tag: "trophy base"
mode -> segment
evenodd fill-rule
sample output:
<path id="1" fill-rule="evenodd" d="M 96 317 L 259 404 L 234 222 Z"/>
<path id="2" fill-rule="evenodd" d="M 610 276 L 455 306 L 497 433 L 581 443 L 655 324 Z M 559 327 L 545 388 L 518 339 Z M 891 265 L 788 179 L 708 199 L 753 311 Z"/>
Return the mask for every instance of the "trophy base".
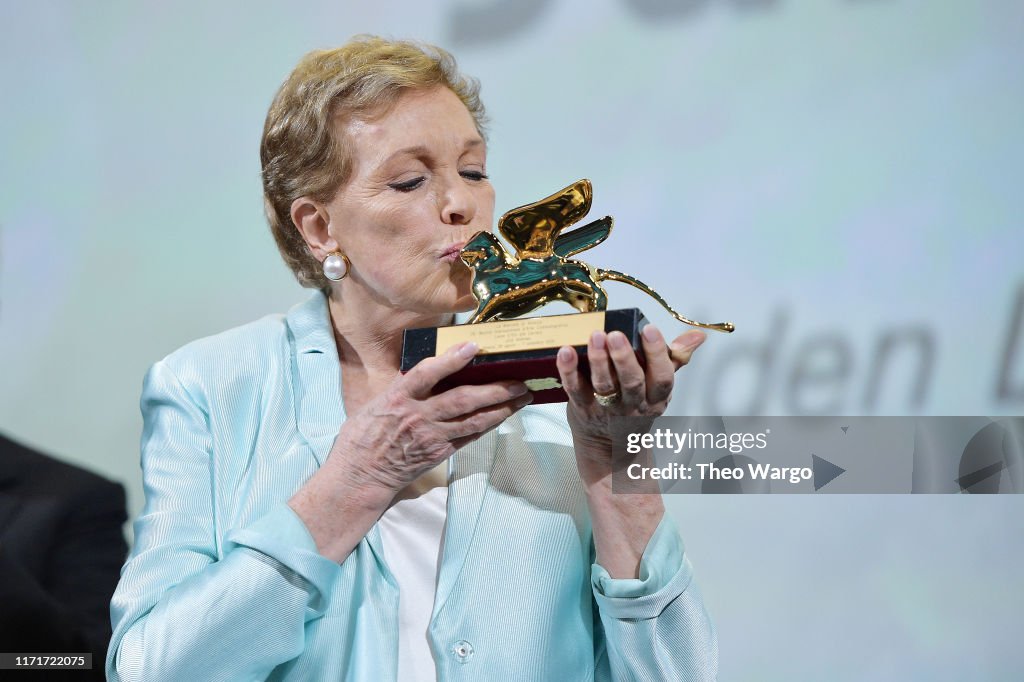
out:
<path id="1" fill-rule="evenodd" d="M 597 330 L 622 332 L 627 337 L 642 367 L 645 361 L 640 334 L 647 321 L 638 308 L 614 310 L 519 319 L 444 327 L 409 329 L 404 332 L 401 372 L 407 372 L 424 359 L 438 355 L 457 343 L 475 340 L 482 349 L 469 365 L 438 383 L 435 388 L 436 394 L 459 385 L 478 385 L 508 379 L 524 381 L 533 394 L 534 404 L 566 402 L 567 396 L 561 385 L 556 363 L 557 349 L 567 345 L 575 347 L 580 360 L 580 370 L 588 376 L 587 343 L 592 332 Z"/>

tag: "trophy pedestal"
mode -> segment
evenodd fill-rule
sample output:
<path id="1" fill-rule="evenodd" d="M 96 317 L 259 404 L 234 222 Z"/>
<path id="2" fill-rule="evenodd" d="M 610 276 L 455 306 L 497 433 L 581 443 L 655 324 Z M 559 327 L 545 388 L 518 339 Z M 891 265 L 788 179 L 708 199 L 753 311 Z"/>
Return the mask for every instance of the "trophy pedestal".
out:
<path id="1" fill-rule="evenodd" d="M 587 341 L 594 330 L 619 331 L 626 335 L 642 367 L 645 360 L 640 333 L 648 321 L 637 308 L 624 309 L 497 321 L 448 327 L 409 329 L 404 332 L 401 372 L 406 373 L 422 360 L 444 352 L 450 347 L 460 342 L 475 341 L 481 350 L 469 365 L 438 383 L 435 388 L 435 394 L 463 384 L 483 384 L 505 379 L 523 380 L 532 392 L 535 404 L 567 402 L 567 397 L 561 385 L 556 364 L 556 356 L 559 348 L 566 345 L 574 346 L 579 356 L 581 371 L 588 377 Z"/>

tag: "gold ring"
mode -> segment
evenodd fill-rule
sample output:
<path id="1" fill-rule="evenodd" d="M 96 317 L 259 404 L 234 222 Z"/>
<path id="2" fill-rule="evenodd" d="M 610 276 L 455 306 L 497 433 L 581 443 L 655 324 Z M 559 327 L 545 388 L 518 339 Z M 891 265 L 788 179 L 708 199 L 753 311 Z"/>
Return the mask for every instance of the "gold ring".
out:
<path id="1" fill-rule="evenodd" d="M 594 392 L 594 397 L 598 404 L 604 407 L 608 407 L 617 404 L 621 398 L 622 393 L 617 391 L 611 394 L 604 395 Z"/>

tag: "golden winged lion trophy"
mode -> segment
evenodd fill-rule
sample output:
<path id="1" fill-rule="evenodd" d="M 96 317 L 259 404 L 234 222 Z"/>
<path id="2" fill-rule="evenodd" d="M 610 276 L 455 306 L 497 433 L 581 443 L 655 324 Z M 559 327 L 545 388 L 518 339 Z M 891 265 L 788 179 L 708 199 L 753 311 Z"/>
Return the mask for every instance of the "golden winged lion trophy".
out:
<path id="1" fill-rule="evenodd" d="M 608 296 L 600 282 L 615 281 L 630 284 L 653 298 L 678 320 L 688 325 L 726 332 L 735 330 L 731 323 L 703 323 L 686 318 L 673 309 L 655 290 L 627 273 L 597 267 L 572 257 L 607 240 L 614 222 L 610 215 L 566 232 L 590 212 L 592 201 L 592 184 L 584 178 L 542 200 L 513 209 L 499 219 L 498 230 L 515 251 L 511 254 L 494 234 L 482 231 L 473 236 L 460 251 L 461 261 L 473 271 L 473 293 L 479 303 L 465 326 L 406 330 L 402 364 L 403 371 L 455 343 L 467 340 L 478 341 L 481 351 L 472 364 L 436 387 L 439 391 L 460 383 L 480 383 L 505 378 L 523 379 L 534 393 L 534 403 L 566 401 L 554 364 L 555 353 L 563 344 L 576 346 L 585 369 L 586 342 L 593 330 L 620 330 L 630 339 L 639 360 L 643 361 L 639 334 L 646 321 L 639 309 L 607 310 Z M 515 319 L 553 301 L 564 301 L 581 313 L 537 318 Z"/>
<path id="2" fill-rule="evenodd" d="M 552 301 L 561 300 L 583 313 L 607 309 L 608 296 L 599 282 L 609 280 L 630 284 L 654 298 L 679 321 L 689 325 L 727 332 L 735 330 L 731 323 L 704 323 L 691 320 L 679 314 L 654 290 L 634 277 L 618 271 L 598 268 L 570 257 L 601 244 L 610 234 L 614 220 L 607 216 L 566 233 L 565 229 L 575 224 L 589 212 L 592 201 L 592 186 L 590 180 L 582 179 L 544 199 L 509 211 L 500 218 L 497 229 L 516 251 L 511 255 L 491 232 L 478 232 L 461 250 L 461 260 L 474 270 L 473 291 L 479 305 L 468 323 L 518 317 Z"/>

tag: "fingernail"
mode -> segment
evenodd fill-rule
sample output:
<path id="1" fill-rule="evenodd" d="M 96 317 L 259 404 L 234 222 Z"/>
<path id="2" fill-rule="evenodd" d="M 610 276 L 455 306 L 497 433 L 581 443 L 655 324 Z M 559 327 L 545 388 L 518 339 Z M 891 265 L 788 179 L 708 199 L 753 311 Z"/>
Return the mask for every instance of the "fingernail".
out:
<path id="1" fill-rule="evenodd" d="M 604 332 L 598 331 L 593 332 L 590 340 L 592 345 L 594 349 L 604 349 L 606 340 Z"/>
<path id="2" fill-rule="evenodd" d="M 533 399 L 533 394 L 528 392 L 524 395 L 516 400 L 516 404 L 521 407 L 526 405 L 532 403 Z"/>
<path id="3" fill-rule="evenodd" d="M 471 341 L 464 344 L 457 352 L 457 356 L 461 359 L 465 359 L 473 357 L 479 349 L 478 343 Z"/>
<path id="4" fill-rule="evenodd" d="M 563 346 L 558 352 L 557 356 L 559 360 L 563 362 L 567 362 L 571 361 L 572 357 L 572 353 L 571 349 L 567 346 Z"/>
<path id="5" fill-rule="evenodd" d="M 608 335 L 608 345 L 614 349 L 620 349 L 625 348 L 628 344 L 628 340 L 622 332 L 615 331 Z"/>
<path id="6" fill-rule="evenodd" d="M 657 342 L 661 337 L 660 332 L 654 324 L 648 324 L 643 328 L 642 333 L 645 339 L 650 342 Z"/>
<path id="7" fill-rule="evenodd" d="M 528 393 L 529 389 L 524 383 L 518 383 L 509 386 L 509 390 L 511 397 L 516 397 Z"/>

